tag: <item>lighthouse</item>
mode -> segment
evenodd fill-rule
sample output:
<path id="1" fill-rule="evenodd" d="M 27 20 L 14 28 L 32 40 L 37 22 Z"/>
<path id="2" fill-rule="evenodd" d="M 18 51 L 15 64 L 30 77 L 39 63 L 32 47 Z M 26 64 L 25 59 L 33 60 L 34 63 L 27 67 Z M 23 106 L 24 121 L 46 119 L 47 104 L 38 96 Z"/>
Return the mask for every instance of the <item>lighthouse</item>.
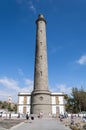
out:
<path id="1" fill-rule="evenodd" d="M 37 115 L 41 113 L 45 116 L 48 116 L 51 111 L 51 92 L 49 91 L 48 84 L 48 70 L 47 55 L 47 51 L 46 34 L 46 21 L 43 15 L 41 13 L 39 16 L 38 14 L 38 19 L 36 21 L 36 41 L 35 58 L 34 75 L 34 87 L 32 92 L 31 101 L 31 113 L 35 114 Z"/>
<path id="2" fill-rule="evenodd" d="M 65 112 L 65 107 L 64 98 L 65 94 L 63 93 L 55 92 L 51 92 L 49 91 L 48 80 L 48 70 L 47 55 L 47 51 L 46 28 L 46 21 L 43 15 L 41 14 L 39 14 L 37 19 L 36 22 L 36 40 L 35 57 L 34 74 L 34 82 L 33 91 L 30 93 L 26 92 L 26 93 L 19 92 L 18 95 L 18 113 L 24 114 L 24 113 L 26 114 L 27 112 L 31 114 L 35 114 L 35 115 L 39 116 L 39 114 L 44 117 L 51 117 L 50 115 L 59 117 L 59 114 L 64 114 Z"/>

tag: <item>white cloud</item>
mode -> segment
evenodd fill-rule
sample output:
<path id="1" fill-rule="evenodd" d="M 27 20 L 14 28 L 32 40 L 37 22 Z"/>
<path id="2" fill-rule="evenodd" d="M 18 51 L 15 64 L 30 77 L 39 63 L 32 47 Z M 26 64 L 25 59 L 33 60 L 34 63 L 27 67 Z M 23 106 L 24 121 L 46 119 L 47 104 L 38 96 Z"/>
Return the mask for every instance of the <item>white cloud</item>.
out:
<path id="1" fill-rule="evenodd" d="M 51 50 L 52 55 L 53 54 L 59 51 L 63 48 L 62 46 L 58 46 L 56 47 L 52 47 Z"/>
<path id="2" fill-rule="evenodd" d="M 6 91 L 1 91 L 0 89 L 0 101 L 8 101 L 9 93 L 4 92 Z"/>
<path id="3" fill-rule="evenodd" d="M 19 73 L 22 77 L 24 74 L 22 69 L 18 69 L 18 75 Z"/>
<path id="4" fill-rule="evenodd" d="M 26 85 L 31 86 L 33 86 L 33 81 L 29 79 L 26 78 L 25 81 Z"/>
<path id="5" fill-rule="evenodd" d="M 0 79 L 0 84 L 9 89 L 16 90 L 14 91 L 19 91 L 18 82 L 12 79 L 7 78 L 9 77 L 5 77 Z"/>
<path id="6" fill-rule="evenodd" d="M 27 79 L 21 80 L 24 81 L 23 85 L 24 83 L 24 86 L 19 85 L 21 84 L 21 81 L 20 82 L 15 80 L 11 78 L 6 77 L 0 78 L 0 100 L 3 99 L 7 100 L 9 96 L 11 96 L 13 100 L 13 101 L 17 102 L 18 99 L 17 94 L 18 96 L 18 92 L 31 92 L 33 88 L 33 81 L 29 79 L 25 78 Z"/>
<path id="7" fill-rule="evenodd" d="M 19 5 L 22 5 L 29 9 L 34 13 L 36 13 L 36 8 L 32 1 L 30 0 L 16 0 Z M 39 2 L 38 0 L 37 2 Z"/>
<path id="8" fill-rule="evenodd" d="M 68 87 L 64 84 L 58 84 L 60 85 L 56 85 L 55 87 L 52 87 L 51 91 L 61 93 L 70 94 L 72 89 L 72 87 Z"/>
<path id="9" fill-rule="evenodd" d="M 0 90 L 0 96 L 8 97 L 9 95 L 9 93 L 3 90 Z"/>
<path id="10" fill-rule="evenodd" d="M 86 55 L 82 55 L 84 56 L 81 56 L 79 60 L 76 62 L 81 65 L 86 65 Z"/>
<path id="11" fill-rule="evenodd" d="M 33 89 L 33 81 L 29 79 L 25 78 L 27 79 L 24 79 L 25 87 L 22 88 L 20 92 L 31 92 Z"/>
<path id="12" fill-rule="evenodd" d="M 28 4 L 29 9 L 34 13 L 36 13 L 36 8 L 32 1 L 29 1 Z"/>
<path id="13" fill-rule="evenodd" d="M 61 92 L 68 94 L 72 93 L 71 92 L 72 87 L 67 87 L 66 85 L 62 84 L 61 85 L 57 85 L 58 90 Z"/>

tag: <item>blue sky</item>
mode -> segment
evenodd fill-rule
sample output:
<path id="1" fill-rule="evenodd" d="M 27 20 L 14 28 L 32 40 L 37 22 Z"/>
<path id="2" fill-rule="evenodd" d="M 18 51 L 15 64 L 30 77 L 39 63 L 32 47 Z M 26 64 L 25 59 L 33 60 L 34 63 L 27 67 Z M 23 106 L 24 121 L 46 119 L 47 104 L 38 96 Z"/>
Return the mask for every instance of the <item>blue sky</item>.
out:
<path id="1" fill-rule="evenodd" d="M 49 84 L 49 88 L 51 91 L 60 92 L 70 93 L 71 88 L 74 87 L 79 87 L 79 89 L 82 85 L 85 90 L 86 88 L 86 0 L 31 0 L 1 0 L 0 3 L 0 100 L 7 100 L 9 96 L 12 96 L 13 102 L 17 102 L 17 96 L 18 92 L 28 92 L 32 91 L 33 86 L 34 70 L 35 47 L 36 32 L 36 28 L 35 21 L 40 13 L 44 14 L 44 16 L 47 22 L 47 27 L 46 25 L 47 33 L 47 40 L 48 60 L 48 64 Z"/>

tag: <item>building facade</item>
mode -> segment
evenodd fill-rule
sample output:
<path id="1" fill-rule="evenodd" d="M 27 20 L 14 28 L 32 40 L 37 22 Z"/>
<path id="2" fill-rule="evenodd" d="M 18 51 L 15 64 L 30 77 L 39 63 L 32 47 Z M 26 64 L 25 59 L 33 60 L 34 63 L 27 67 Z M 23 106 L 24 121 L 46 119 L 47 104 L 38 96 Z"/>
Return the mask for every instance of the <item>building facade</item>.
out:
<path id="1" fill-rule="evenodd" d="M 54 116 L 58 116 L 60 114 L 64 114 L 65 112 L 64 96 L 64 93 L 51 93 L 51 115 Z M 18 96 L 18 113 L 25 114 L 28 112 L 29 113 L 31 113 L 31 93 L 19 93 Z"/>

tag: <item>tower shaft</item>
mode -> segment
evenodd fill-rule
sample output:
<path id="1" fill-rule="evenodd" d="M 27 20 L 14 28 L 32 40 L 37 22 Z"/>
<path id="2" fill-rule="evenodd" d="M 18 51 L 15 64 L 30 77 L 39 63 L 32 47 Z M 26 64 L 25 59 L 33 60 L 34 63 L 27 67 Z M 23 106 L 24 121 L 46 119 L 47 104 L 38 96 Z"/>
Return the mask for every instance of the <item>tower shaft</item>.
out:
<path id="1" fill-rule="evenodd" d="M 37 27 L 36 30 L 36 46 L 35 61 L 35 65 L 34 80 L 34 90 L 48 90 L 48 72 L 47 59 L 47 55 L 46 40 L 46 23 L 45 19 L 41 16 L 39 16 L 38 20 L 36 22 Z"/>
<path id="2" fill-rule="evenodd" d="M 51 114 L 51 94 L 48 89 L 48 71 L 47 56 L 46 38 L 46 20 L 45 20 L 43 15 L 39 15 L 37 20 L 36 21 L 36 45 L 35 60 L 34 78 L 34 89 L 32 93 L 31 103 L 32 103 L 31 107 L 32 107 L 31 109 L 33 114 L 38 114 L 42 113 L 47 116 L 50 112 Z"/>

